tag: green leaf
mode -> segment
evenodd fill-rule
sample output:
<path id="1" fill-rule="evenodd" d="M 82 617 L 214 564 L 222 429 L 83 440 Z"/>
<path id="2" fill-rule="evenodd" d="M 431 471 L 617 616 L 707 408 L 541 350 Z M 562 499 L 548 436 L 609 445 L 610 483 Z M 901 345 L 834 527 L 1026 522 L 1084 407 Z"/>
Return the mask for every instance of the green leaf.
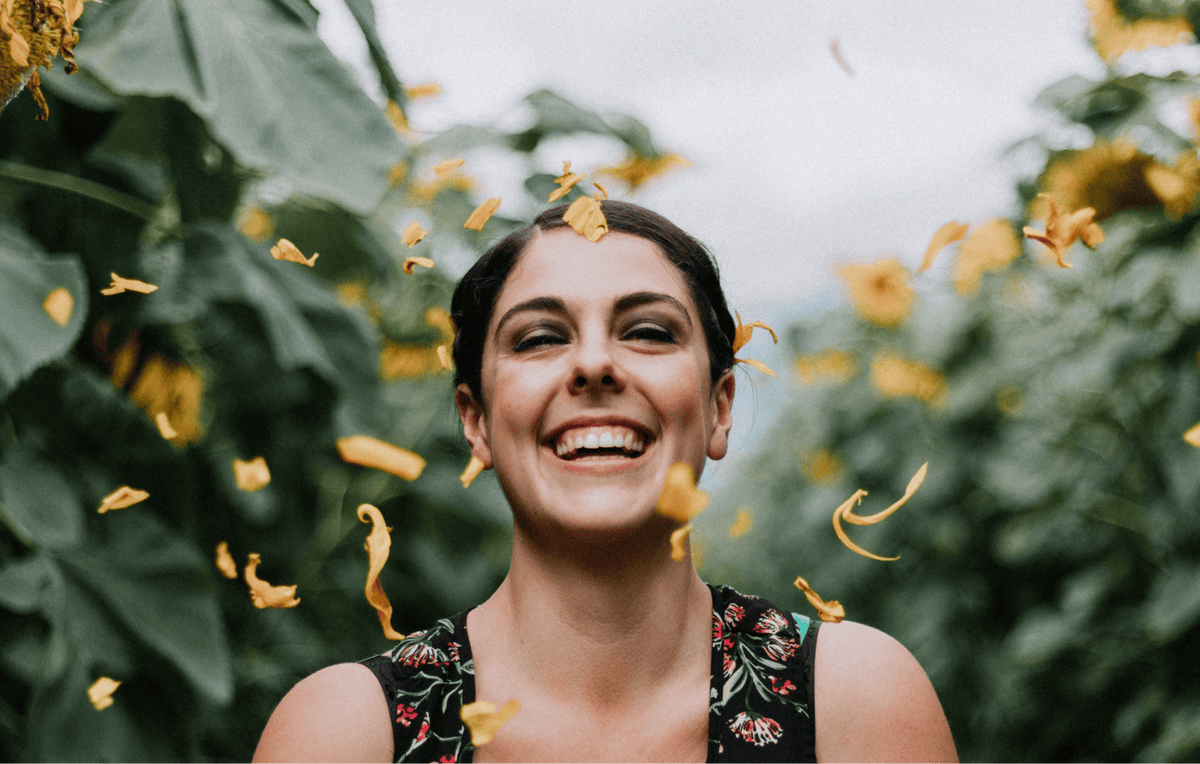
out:
<path id="1" fill-rule="evenodd" d="M 15 239 L 0 232 L 0 400 L 22 380 L 39 367 L 69 351 L 82 331 L 88 303 L 84 270 L 77 258 L 46 259 L 30 257 L 28 253 L 37 251 L 32 242 L 23 247 Z M 61 327 L 42 306 L 49 294 L 60 287 L 65 288 L 70 294 L 74 303 L 67 324 Z"/>
<path id="2" fill-rule="evenodd" d="M 40 554 L 13 563 L 0 570 L 0 605 L 18 613 L 27 614 L 36 610 L 42 602 L 46 588 L 51 585 L 52 563 L 48 558 Z"/>
<path id="3" fill-rule="evenodd" d="M 403 88 L 388 60 L 386 52 L 377 32 L 374 8 L 370 0 L 345 0 L 347 6 L 363 34 L 367 44 L 370 57 L 380 76 L 381 83 L 388 98 L 402 107 L 406 106 L 407 98 Z"/>
<path id="4" fill-rule="evenodd" d="M 351 210 L 364 213 L 372 209 L 387 188 L 388 169 L 406 151 L 380 109 L 359 89 L 354 79 L 309 26 L 284 5 L 270 0 L 124 0 L 88 6 L 88 43 L 78 49 L 78 62 L 117 94 L 177 98 L 205 120 L 211 133 L 245 166 L 272 173 L 294 190 L 334 201 Z"/>
<path id="5" fill-rule="evenodd" d="M 18 445 L 6 449 L 3 460 L 0 464 L 0 516 L 18 538 L 28 545 L 62 549 L 76 545 L 82 540 L 84 530 L 84 512 L 74 492 L 55 466 Z"/>

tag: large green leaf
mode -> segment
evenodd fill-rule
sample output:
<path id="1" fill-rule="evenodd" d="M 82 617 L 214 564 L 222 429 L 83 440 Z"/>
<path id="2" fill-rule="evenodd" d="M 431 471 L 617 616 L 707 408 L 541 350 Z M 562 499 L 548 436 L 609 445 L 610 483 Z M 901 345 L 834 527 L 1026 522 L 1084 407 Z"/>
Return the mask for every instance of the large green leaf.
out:
<path id="1" fill-rule="evenodd" d="M 0 516 L 17 537 L 29 545 L 59 548 L 74 546 L 82 540 L 84 528 L 84 515 L 78 499 L 67 482 L 54 465 L 39 458 L 29 451 L 15 445 L 6 449 L 3 460 L 0 464 Z"/>
<path id="2" fill-rule="evenodd" d="M 78 49 L 79 64 L 119 95 L 145 95 L 177 98 L 206 121 L 212 134 L 244 165 L 276 175 L 295 190 L 333 201 L 361 214 L 371 210 L 387 188 L 388 169 L 406 151 L 384 116 L 309 26 L 285 5 L 267 0 L 116 0 L 88 7 L 88 43 Z"/>

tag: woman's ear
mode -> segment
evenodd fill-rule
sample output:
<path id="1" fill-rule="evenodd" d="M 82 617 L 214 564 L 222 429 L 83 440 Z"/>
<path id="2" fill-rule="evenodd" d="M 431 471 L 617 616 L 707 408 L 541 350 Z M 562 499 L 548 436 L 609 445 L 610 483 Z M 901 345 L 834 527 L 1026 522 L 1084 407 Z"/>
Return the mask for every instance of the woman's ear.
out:
<path id="1" fill-rule="evenodd" d="M 732 369 L 726 371 L 713 387 L 711 406 L 711 424 L 712 430 L 709 441 L 707 454 L 709 458 L 716 460 L 722 459 L 726 455 L 728 448 L 728 437 L 732 424 L 732 406 L 735 390 L 735 379 Z"/>
<path id="2" fill-rule="evenodd" d="M 464 383 L 457 385 L 455 399 L 464 433 L 469 445 L 472 455 L 480 460 L 483 464 L 485 469 L 491 469 L 493 465 L 488 438 L 485 413 L 481 404 L 476 401 L 470 390 L 469 386 Z"/>

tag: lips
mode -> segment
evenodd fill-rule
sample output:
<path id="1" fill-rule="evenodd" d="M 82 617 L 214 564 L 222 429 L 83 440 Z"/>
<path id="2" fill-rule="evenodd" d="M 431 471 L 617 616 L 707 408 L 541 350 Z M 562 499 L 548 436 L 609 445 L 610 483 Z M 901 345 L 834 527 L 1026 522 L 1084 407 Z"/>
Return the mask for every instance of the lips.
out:
<path id="1" fill-rule="evenodd" d="M 629 423 L 592 423 L 578 422 L 559 429 L 549 444 L 559 458 L 570 461 L 585 459 L 634 459 L 642 454 L 649 439 L 644 430 Z"/>

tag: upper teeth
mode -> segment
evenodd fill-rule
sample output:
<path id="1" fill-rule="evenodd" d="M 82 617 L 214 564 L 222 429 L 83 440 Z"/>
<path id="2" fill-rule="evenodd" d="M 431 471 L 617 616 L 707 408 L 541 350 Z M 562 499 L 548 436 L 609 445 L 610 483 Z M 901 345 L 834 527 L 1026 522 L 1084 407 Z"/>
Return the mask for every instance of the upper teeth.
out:
<path id="1" fill-rule="evenodd" d="M 618 448 L 637 453 L 643 452 L 644 446 L 644 439 L 630 428 L 618 427 L 594 427 L 569 430 L 563 433 L 557 438 L 555 447 L 558 457 L 574 453 L 582 449 Z"/>

